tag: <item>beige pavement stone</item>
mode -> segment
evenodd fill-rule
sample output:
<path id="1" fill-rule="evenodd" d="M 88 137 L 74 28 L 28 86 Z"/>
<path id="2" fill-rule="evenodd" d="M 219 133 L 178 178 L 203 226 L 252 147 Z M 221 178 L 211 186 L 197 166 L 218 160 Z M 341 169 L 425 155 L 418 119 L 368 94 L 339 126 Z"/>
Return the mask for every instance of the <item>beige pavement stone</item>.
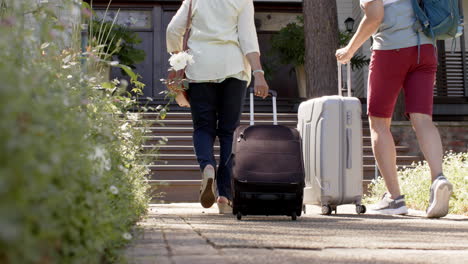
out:
<path id="1" fill-rule="evenodd" d="M 319 207 L 307 206 L 307 214 L 294 221 L 284 216 L 245 216 L 241 222 L 232 215 L 218 215 L 216 208 L 205 209 L 197 204 L 166 204 L 151 206 L 149 217 L 139 224 L 143 234 L 137 238 L 132 247 L 128 249 L 129 256 L 136 260 L 135 264 L 146 264 L 158 258 L 162 259 L 162 264 L 197 263 L 209 264 L 240 263 L 244 264 L 255 263 L 279 264 L 288 263 L 433 263 L 441 264 L 468 263 L 468 217 L 451 215 L 441 219 L 426 219 L 423 212 L 410 210 L 410 215 L 403 216 L 356 215 L 354 206 L 339 206 L 337 215 L 321 216 Z"/>

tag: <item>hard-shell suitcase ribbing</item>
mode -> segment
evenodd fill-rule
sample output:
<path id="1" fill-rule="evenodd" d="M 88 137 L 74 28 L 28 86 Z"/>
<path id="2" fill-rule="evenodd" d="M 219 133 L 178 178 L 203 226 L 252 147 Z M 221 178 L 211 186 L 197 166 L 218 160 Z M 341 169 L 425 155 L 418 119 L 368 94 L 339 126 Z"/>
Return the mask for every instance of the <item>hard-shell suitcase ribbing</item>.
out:
<path id="1" fill-rule="evenodd" d="M 362 133 L 361 104 L 359 99 L 351 97 L 350 67 L 348 63 L 348 97 L 341 96 L 341 68 L 339 68 L 339 96 L 326 96 L 306 101 L 301 104 L 298 111 L 298 129 L 302 137 L 305 173 L 304 204 L 322 205 L 322 214 L 329 214 L 336 209 L 338 205 L 347 204 L 356 204 L 357 213 L 365 213 L 366 208 L 361 203 L 363 191 L 362 187 L 363 175 Z"/>

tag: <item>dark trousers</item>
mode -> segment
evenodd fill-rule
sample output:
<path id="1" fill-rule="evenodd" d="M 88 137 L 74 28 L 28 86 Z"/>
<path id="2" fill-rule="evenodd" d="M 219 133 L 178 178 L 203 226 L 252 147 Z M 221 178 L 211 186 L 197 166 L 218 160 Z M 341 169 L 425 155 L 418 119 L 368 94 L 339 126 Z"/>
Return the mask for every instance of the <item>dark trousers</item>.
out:
<path id="1" fill-rule="evenodd" d="M 190 83 L 189 88 L 187 92 L 190 100 L 193 124 L 194 129 L 193 136 L 194 147 L 198 162 L 202 171 L 208 165 L 213 165 L 216 169 L 216 160 L 214 156 L 214 146 L 215 138 L 218 137 L 220 144 L 220 155 L 219 164 L 216 175 L 216 179 L 219 196 L 224 196 L 231 200 L 231 169 L 227 163 L 228 159 L 231 154 L 232 148 L 233 134 L 236 128 L 239 126 L 246 89 L 247 82 L 233 78 L 229 78 L 221 83 Z"/>

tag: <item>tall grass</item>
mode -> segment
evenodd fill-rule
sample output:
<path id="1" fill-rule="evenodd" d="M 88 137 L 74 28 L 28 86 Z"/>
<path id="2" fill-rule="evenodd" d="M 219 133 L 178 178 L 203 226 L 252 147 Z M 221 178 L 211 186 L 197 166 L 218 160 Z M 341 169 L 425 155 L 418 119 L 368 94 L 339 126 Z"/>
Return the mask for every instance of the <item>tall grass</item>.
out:
<path id="1" fill-rule="evenodd" d="M 444 158 L 443 166 L 444 174 L 453 185 L 454 189 L 450 202 L 450 209 L 448 213 L 464 215 L 468 215 L 468 153 L 456 153 L 448 152 Z M 431 181 L 430 170 L 426 161 L 415 164 L 413 164 L 414 168 L 407 168 L 399 171 L 398 175 L 402 193 L 405 194 L 407 206 L 413 209 L 420 210 L 424 210 L 428 207 Z M 378 201 L 387 190 L 383 179 L 379 178 L 370 185 L 370 194 L 365 197 L 365 202 L 370 204 Z"/>

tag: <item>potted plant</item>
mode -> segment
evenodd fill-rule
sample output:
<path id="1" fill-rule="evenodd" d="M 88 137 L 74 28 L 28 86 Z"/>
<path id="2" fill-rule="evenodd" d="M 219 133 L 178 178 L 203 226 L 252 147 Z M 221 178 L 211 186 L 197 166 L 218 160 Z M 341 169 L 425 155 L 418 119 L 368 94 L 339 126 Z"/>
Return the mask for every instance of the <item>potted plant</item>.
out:
<path id="1" fill-rule="evenodd" d="M 272 52 L 278 55 L 279 61 L 282 64 L 292 64 L 295 68 L 296 75 L 298 86 L 299 97 L 304 98 L 306 97 L 306 78 L 304 66 L 305 60 L 305 39 L 304 32 L 303 17 L 299 15 L 297 23 L 290 23 L 280 30 L 277 34 L 272 37 Z"/>
<path id="2" fill-rule="evenodd" d="M 290 64 L 294 65 L 298 84 L 299 97 L 306 98 L 306 77 L 304 65 L 305 61 L 305 47 L 304 24 L 303 16 L 297 16 L 297 23 L 290 23 L 280 30 L 277 34 L 272 37 L 272 52 L 279 57 L 279 62 L 283 64 Z M 355 70 L 359 69 L 369 64 L 369 59 L 363 55 L 355 55 L 351 60 L 352 69 Z M 340 39 L 340 46 L 346 45 L 352 37 L 352 34 L 347 32 L 340 32 L 339 41 Z"/>

